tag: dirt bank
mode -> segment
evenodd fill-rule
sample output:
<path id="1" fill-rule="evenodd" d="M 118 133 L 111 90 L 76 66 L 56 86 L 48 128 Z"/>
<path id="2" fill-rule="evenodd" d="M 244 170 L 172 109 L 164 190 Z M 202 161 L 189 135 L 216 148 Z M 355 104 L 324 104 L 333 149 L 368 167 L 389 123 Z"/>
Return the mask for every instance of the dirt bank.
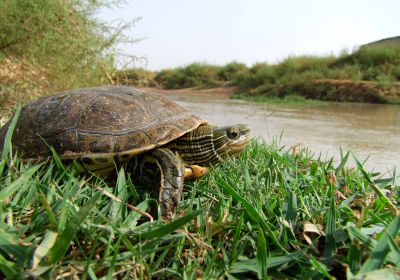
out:
<path id="1" fill-rule="evenodd" d="M 225 95 L 227 98 L 233 95 L 237 90 L 238 89 L 234 87 L 222 86 L 224 87 L 210 88 L 203 88 L 195 87 L 191 88 L 179 89 L 170 90 L 157 88 L 147 87 L 137 87 L 140 89 L 147 92 L 155 92 L 164 94 L 183 95 L 217 95 L 215 94 L 221 95 Z"/>
<path id="2" fill-rule="evenodd" d="M 322 79 L 320 80 L 316 80 L 309 83 L 300 83 L 294 86 L 292 89 L 297 94 L 308 99 L 342 102 L 383 103 L 400 103 L 400 84 L 394 83 L 388 86 L 382 85 L 378 82 L 370 81 L 335 80 L 333 79 Z M 197 95 L 224 95 L 228 98 L 238 91 L 237 87 L 221 86 L 223 87 L 209 88 L 206 89 L 199 87 L 169 90 L 149 87 L 141 87 L 142 90 L 156 92 L 165 94 L 182 95 L 188 95 L 192 94 Z M 287 85 L 283 84 L 276 87 L 276 92 L 285 92 L 289 90 L 282 90 Z M 249 92 L 249 96 L 263 95 L 263 92 Z M 265 94 L 266 98 L 269 94 Z"/>

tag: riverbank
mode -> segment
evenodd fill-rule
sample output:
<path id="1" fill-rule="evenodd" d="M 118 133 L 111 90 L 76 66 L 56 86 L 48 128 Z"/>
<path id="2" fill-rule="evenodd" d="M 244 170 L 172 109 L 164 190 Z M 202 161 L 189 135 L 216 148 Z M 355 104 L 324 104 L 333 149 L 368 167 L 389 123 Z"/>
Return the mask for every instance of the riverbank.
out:
<path id="1" fill-rule="evenodd" d="M 375 86 L 373 82 L 363 82 L 355 83 L 350 81 L 332 80 L 330 81 L 316 81 L 316 83 L 325 87 L 324 92 L 313 93 L 315 98 L 310 98 L 296 94 L 287 95 L 282 97 L 254 94 L 243 92 L 238 87 L 227 84 L 222 86 L 204 88 L 200 86 L 187 88 L 175 89 L 163 89 L 156 87 L 147 87 L 139 86 L 138 88 L 147 92 L 155 92 L 168 95 L 176 95 L 203 96 L 206 100 L 213 96 L 217 96 L 234 99 L 251 101 L 261 103 L 289 105 L 305 105 L 303 104 L 326 106 L 331 102 L 356 103 L 400 104 L 400 97 L 395 90 L 376 91 Z M 336 94 L 332 94 L 326 87 L 329 84 L 337 89 Z M 317 87 L 313 89 L 321 91 L 323 90 Z M 388 102 L 381 102 L 378 100 L 385 100 Z M 317 93 L 320 97 L 316 98 Z"/>
<path id="2" fill-rule="evenodd" d="M 219 87 L 207 88 L 196 87 L 177 89 L 162 89 L 155 87 L 137 87 L 140 89 L 147 92 L 152 92 L 164 94 L 169 95 L 194 95 L 205 96 L 216 95 L 227 98 L 232 98 L 237 90 L 237 88 L 232 86 L 223 86 Z"/>
<path id="3" fill-rule="evenodd" d="M 192 96 L 201 97 L 205 100 L 212 99 L 216 97 L 219 99 L 230 99 L 243 100 L 260 103 L 276 104 L 277 105 L 281 104 L 284 105 L 303 105 L 307 104 L 325 106 L 329 103 L 323 101 L 310 99 L 306 99 L 300 96 L 293 95 L 283 98 L 273 97 L 255 96 L 251 96 L 246 94 L 238 93 L 238 88 L 233 86 L 226 85 L 226 86 L 211 88 L 205 88 L 197 87 L 178 89 L 170 90 L 162 89 L 154 87 L 137 87 L 146 92 L 155 92 L 157 93 L 175 96 L 186 96 L 190 97 Z"/>
<path id="4" fill-rule="evenodd" d="M 217 84 L 205 84 L 189 87 L 178 87 L 173 89 L 153 83 L 151 87 L 145 87 L 140 83 L 121 81 L 125 85 L 138 86 L 146 90 L 150 89 L 157 92 L 161 92 L 167 94 L 179 94 L 183 93 L 188 94 L 224 94 L 228 95 L 232 98 L 252 100 L 258 102 L 283 103 L 310 103 L 321 101 L 344 102 L 372 103 L 387 104 L 400 104 L 400 82 L 392 82 L 384 83 L 376 81 L 369 81 L 342 79 L 306 79 L 298 81 L 290 81 L 290 83 L 257 86 L 253 85 L 241 86 L 233 82 L 228 82 Z"/>
<path id="5" fill-rule="evenodd" d="M 339 56 L 305 56 L 289 57 L 275 64 L 259 63 L 250 66 L 237 62 L 232 62 L 225 65 L 212 65 L 204 63 L 193 63 L 185 66 L 157 71 L 150 71 L 143 69 L 129 69 L 115 72 L 118 82 L 129 85 L 156 87 L 169 90 L 176 90 L 195 87 L 206 88 L 216 88 L 228 85 L 234 87 L 236 94 L 260 99 L 265 98 L 279 98 L 283 99 L 293 96 L 297 96 L 306 99 L 341 102 L 386 103 L 400 104 L 400 45 L 397 40 L 375 44 L 367 44 L 350 53 L 344 53 Z"/>

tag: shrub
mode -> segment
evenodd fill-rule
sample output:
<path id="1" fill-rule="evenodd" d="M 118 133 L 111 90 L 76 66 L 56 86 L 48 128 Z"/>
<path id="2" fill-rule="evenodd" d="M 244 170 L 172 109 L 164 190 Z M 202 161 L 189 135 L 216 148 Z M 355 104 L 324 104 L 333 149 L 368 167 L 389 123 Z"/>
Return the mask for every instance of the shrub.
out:
<path id="1" fill-rule="evenodd" d="M 355 58 L 358 63 L 364 67 L 372 67 L 388 63 L 393 64 L 400 65 L 400 43 L 399 45 L 395 45 L 373 46 L 367 46 L 361 47 L 357 53 L 355 54 Z"/>
<path id="2" fill-rule="evenodd" d="M 228 82 L 235 80 L 238 76 L 245 75 L 248 71 L 248 69 L 246 65 L 242 63 L 236 62 L 231 62 L 222 67 L 219 71 L 217 75 L 219 80 L 224 81 L 230 81 Z"/>
<path id="3" fill-rule="evenodd" d="M 115 72 L 115 79 L 121 84 L 131 86 L 157 87 L 158 87 L 158 83 L 155 80 L 155 73 L 151 71 L 141 68 L 131 68 L 129 69 L 123 70 Z"/>
<path id="4" fill-rule="evenodd" d="M 321 71 L 325 73 L 327 72 L 327 66 L 334 61 L 335 58 L 332 56 L 323 57 L 311 56 L 300 56 L 296 57 L 290 57 L 286 59 L 277 65 L 276 69 L 279 75 L 286 75 L 297 72 L 303 72 L 312 70 L 317 71 Z"/>
<path id="5" fill-rule="evenodd" d="M 241 89 L 245 89 L 256 88 L 268 82 L 274 82 L 276 75 L 274 67 L 265 63 L 258 63 L 254 65 L 248 70 L 241 75 L 236 76 L 232 83 L 239 86 Z"/>
<path id="6" fill-rule="evenodd" d="M 216 86 L 221 84 L 222 82 L 218 77 L 220 67 L 201 63 L 194 63 L 188 65 L 184 67 L 180 67 L 175 69 L 168 69 L 160 71 L 155 77 L 155 81 L 165 88 L 170 89 L 175 89 L 192 87 L 199 86 Z"/>
<path id="7" fill-rule="evenodd" d="M 340 67 L 336 67 L 328 70 L 326 79 L 327 78 L 332 79 L 349 80 L 353 80 L 355 81 L 362 80 L 363 76 L 360 68 L 359 65 L 355 64 L 345 64 Z"/>
<path id="8" fill-rule="evenodd" d="M 182 68 L 182 71 L 188 79 L 187 84 L 184 85 L 187 87 L 204 85 L 205 86 L 215 86 L 221 84 L 221 80 L 219 80 L 218 75 L 220 68 L 219 66 L 205 64 L 199 63 L 194 63 Z"/>
<path id="9" fill-rule="evenodd" d="M 357 66 L 359 74 L 361 80 L 372 81 L 378 81 L 380 76 L 383 74 L 389 77 L 393 80 L 399 80 L 398 70 L 397 70 L 400 64 L 400 44 L 391 44 L 365 45 L 361 47 L 352 54 L 340 58 L 330 67 L 339 69 L 348 66 Z"/>
<path id="10" fill-rule="evenodd" d="M 52 87 L 60 89 L 69 87 L 86 86 L 110 81 L 114 65 L 115 43 L 125 39 L 122 31 L 129 25 L 121 25 L 117 27 L 113 27 L 93 17 L 95 11 L 104 6 L 111 6 L 116 2 L 75 0 L 59 1 L 37 0 L 22 0 L 18 1 L 0 1 L 0 51 L 7 55 L 27 60 L 36 65 L 48 69 L 48 77 L 51 82 Z"/>

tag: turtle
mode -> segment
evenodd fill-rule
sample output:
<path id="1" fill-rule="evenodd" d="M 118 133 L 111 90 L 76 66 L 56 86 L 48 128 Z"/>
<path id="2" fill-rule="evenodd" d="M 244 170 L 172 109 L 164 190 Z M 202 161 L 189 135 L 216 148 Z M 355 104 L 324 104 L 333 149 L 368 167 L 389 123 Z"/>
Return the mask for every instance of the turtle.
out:
<path id="1" fill-rule="evenodd" d="M 184 180 L 201 177 L 208 171 L 208 165 L 224 161 L 228 157 L 244 150 L 249 140 L 250 127 L 246 124 L 239 124 L 218 127 L 184 109 L 163 94 L 148 92 L 133 87 L 121 86 L 102 86 L 98 87 L 74 89 L 42 97 L 22 107 L 12 138 L 12 144 L 24 160 L 43 161 L 53 156 L 51 146 L 63 161 L 76 161 L 82 171 L 93 172 L 106 178 L 116 167 L 124 166 L 131 175 L 135 185 L 159 189 L 158 198 L 162 216 L 170 216 L 175 212 L 182 195 Z M 10 121 L 0 129 L 0 140 L 3 144 Z"/>

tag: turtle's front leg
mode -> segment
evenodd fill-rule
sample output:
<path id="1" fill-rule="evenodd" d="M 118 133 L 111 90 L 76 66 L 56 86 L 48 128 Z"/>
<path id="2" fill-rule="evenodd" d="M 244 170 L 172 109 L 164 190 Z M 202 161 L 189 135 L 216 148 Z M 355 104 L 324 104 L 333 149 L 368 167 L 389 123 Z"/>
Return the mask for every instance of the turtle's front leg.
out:
<path id="1" fill-rule="evenodd" d="M 164 217 L 169 217 L 174 213 L 179 202 L 180 202 L 183 190 L 185 167 L 183 162 L 179 156 L 170 150 L 165 148 L 160 148 L 145 157 L 141 164 L 141 170 L 145 169 L 147 171 L 141 173 L 153 174 L 153 181 L 159 188 L 159 201 L 161 208 L 161 212 Z M 155 167 L 158 170 L 154 170 Z"/>

